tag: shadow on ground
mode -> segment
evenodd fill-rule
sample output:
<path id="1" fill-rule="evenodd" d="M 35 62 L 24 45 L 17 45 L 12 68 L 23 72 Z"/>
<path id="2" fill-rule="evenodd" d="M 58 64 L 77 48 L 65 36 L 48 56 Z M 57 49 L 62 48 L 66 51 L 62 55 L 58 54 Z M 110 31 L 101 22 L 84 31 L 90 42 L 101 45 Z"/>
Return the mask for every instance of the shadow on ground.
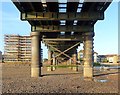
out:
<path id="1" fill-rule="evenodd" d="M 57 76 L 64 75 L 62 76 L 66 75 L 70 75 L 77 74 L 81 74 L 79 73 L 60 73 L 58 74 L 44 74 L 41 76 Z"/>
<path id="2" fill-rule="evenodd" d="M 113 74 L 119 74 L 120 72 L 111 72 L 113 73 L 109 73 L 99 74 L 92 75 L 95 77 L 99 76 L 103 76 Z"/>

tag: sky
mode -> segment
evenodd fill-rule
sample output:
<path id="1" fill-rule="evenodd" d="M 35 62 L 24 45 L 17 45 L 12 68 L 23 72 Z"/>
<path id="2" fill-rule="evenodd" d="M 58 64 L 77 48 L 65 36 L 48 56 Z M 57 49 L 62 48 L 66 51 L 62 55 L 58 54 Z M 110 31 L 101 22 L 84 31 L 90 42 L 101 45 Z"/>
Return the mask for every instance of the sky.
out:
<path id="1" fill-rule="evenodd" d="M 118 13 L 119 13 L 118 16 L 118 26 L 120 26 L 120 0 L 118 4 L 118 10 L 119 8 Z M 118 27 L 118 47 L 120 47 L 120 42 L 119 44 L 120 38 L 120 27 Z M 118 48 L 118 53 L 120 56 L 120 48 Z"/>
<path id="2" fill-rule="evenodd" d="M 94 39 L 94 50 L 96 53 L 97 51 L 99 55 L 110 54 L 118 54 L 118 2 L 112 2 L 105 12 L 105 18 L 106 19 L 97 21 L 97 22 L 94 27 L 95 36 Z M 20 13 L 18 9 L 15 6 L 10 0 L 7 0 L 10 2 L 0 2 L 0 14 L 3 14 L 1 15 L 0 16 L 0 51 L 4 52 L 4 34 L 13 34 L 26 35 L 30 35 L 31 29 L 31 28 L 28 22 L 26 21 L 21 21 L 20 18 Z M 43 58 L 47 58 L 47 48 L 42 43 L 43 53 Z M 83 49 L 83 45 L 82 43 L 78 49 L 78 52 L 81 49 Z"/>

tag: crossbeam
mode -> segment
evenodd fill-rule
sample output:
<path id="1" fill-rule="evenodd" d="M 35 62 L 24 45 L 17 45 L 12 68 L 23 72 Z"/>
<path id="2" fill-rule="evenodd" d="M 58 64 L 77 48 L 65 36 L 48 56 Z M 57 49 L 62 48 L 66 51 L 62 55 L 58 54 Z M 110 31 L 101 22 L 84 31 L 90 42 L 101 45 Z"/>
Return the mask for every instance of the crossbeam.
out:
<path id="1" fill-rule="evenodd" d="M 51 45 L 47 44 L 49 46 L 59 52 L 61 53 L 57 55 L 54 57 L 54 58 L 58 57 L 63 54 L 64 55 L 69 58 L 72 59 L 69 55 L 68 55 L 64 53 L 70 50 L 79 44 L 81 43 L 79 42 L 69 48 L 63 51 L 63 52 L 56 48 Z M 53 58 L 52 58 L 49 60 L 53 60 Z"/>
<path id="2" fill-rule="evenodd" d="M 69 32 L 73 31 L 78 32 L 83 32 L 94 31 L 94 27 L 90 26 L 31 26 L 31 31 L 35 31 L 46 32 L 61 32 L 62 31 Z"/>
<path id="3" fill-rule="evenodd" d="M 61 49 L 65 48 L 64 49 L 68 48 L 78 42 L 83 42 L 81 41 L 74 41 L 71 43 L 70 44 L 71 41 L 70 41 L 66 43 L 59 43 L 59 40 L 58 43 L 54 44 L 56 43 L 52 43 L 52 41 L 44 41 L 45 45 L 45 46 L 50 47 L 46 45 L 49 44 L 56 48 L 60 49 L 63 48 Z M 61 41 L 64 42 L 66 41 Z"/>
<path id="4" fill-rule="evenodd" d="M 73 12 L 62 13 L 54 12 L 21 12 L 21 20 L 81 20 L 85 21 L 88 20 L 103 20 L 104 18 L 104 13 L 100 12 L 83 12 L 79 13 Z"/>
<path id="5" fill-rule="evenodd" d="M 72 45 L 67 45 L 69 46 L 65 45 L 60 45 L 62 46 L 58 45 L 51 45 L 54 47 L 60 50 L 63 50 L 70 47 Z M 76 46 L 77 47 L 80 45 Z"/>
<path id="6" fill-rule="evenodd" d="M 55 50 L 61 53 L 57 55 L 53 58 L 55 58 L 63 54 L 64 55 L 69 58 L 72 58 L 70 56 L 64 53 L 58 49 L 52 46 L 52 45 L 46 44 Z"/>
<path id="7" fill-rule="evenodd" d="M 41 40 L 46 41 L 81 41 L 82 39 L 82 37 L 80 38 L 75 39 L 77 38 L 44 38 Z"/>

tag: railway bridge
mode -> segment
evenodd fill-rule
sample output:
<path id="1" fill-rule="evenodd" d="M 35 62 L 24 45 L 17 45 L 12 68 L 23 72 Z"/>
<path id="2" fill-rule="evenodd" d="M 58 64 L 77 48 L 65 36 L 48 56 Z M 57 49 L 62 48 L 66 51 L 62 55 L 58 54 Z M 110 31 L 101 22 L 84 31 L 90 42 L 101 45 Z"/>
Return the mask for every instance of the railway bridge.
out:
<path id="1" fill-rule="evenodd" d="M 112 1 L 110 2 L 106 2 L 109 0 L 102 0 L 105 2 L 98 0 L 95 2 L 86 2 L 90 0 L 75 0 L 72 2 L 73 0 L 67 0 L 65 3 L 64 0 L 34 0 L 34 2 L 31 0 L 20 0 L 12 0 L 14 4 L 18 9 L 20 11 L 21 17 L 20 17 L 22 21 L 28 21 L 31 26 L 32 47 L 32 56 L 31 73 L 31 77 L 40 77 L 41 75 L 41 69 L 42 65 L 41 58 L 42 54 L 41 53 L 41 40 L 48 48 L 48 64 L 52 65 L 59 64 L 62 62 L 66 61 L 70 64 L 76 64 L 77 62 L 77 49 L 79 45 L 80 47 L 80 43 L 83 43 L 84 47 L 84 67 L 83 71 L 84 73 L 83 75 L 85 79 L 92 79 L 93 77 L 93 43 L 95 34 L 94 30 L 94 26 L 97 21 L 100 20 L 104 20 L 104 12 L 108 7 Z M 50 68 L 53 70 L 56 68 L 52 67 Z"/>

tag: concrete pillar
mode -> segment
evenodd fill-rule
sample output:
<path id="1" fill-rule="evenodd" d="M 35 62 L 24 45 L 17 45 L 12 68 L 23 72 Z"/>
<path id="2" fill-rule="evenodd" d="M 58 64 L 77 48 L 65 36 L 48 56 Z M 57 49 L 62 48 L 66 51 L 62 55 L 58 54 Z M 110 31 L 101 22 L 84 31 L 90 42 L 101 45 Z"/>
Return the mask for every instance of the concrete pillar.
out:
<path id="1" fill-rule="evenodd" d="M 55 66 L 52 66 L 52 67 L 53 72 L 56 68 L 55 69 L 56 62 L 56 58 L 54 56 L 53 61 L 53 65 Z"/>
<path id="2" fill-rule="evenodd" d="M 69 60 L 67 60 L 67 65 L 69 65 Z"/>
<path id="3" fill-rule="evenodd" d="M 73 56 L 73 64 L 76 64 L 77 60 L 77 53 L 75 49 Z"/>
<path id="4" fill-rule="evenodd" d="M 31 32 L 32 42 L 32 58 L 31 71 L 31 77 L 40 77 L 41 75 L 41 64 L 42 66 L 41 61 L 41 41 L 40 32 Z"/>
<path id="5" fill-rule="evenodd" d="M 58 65 L 58 61 L 56 57 L 56 65 Z"/>
<path id="6" fill-rule="evenodd" d="M 51 65 L 52 65 L 52 59 L 51 61 L 52 55 L 52 51 L 50 50 L 48 50 L 48 64 Z M 47 67 L 47 71 L 52 71 L 52 67 Z"/>
<path id="7" fill-rule="evenodd" d="M 71 57 L 68 61 L 69 66 L 70 64 L 69 68 L 72 69 L 71 64 L 72 66 L 72 60 Z"/>
<path id="8" fill-rule="evenodd" d="M 48 50 L 48 64 L 51 65 L 52 59 L 51 61 L 52 55 L 52 51 L 50 50 Z"/>
<path id="9" fill-rule="evenodd" d="M 75 50 L 73 56 L 73 64 L 77 66 L 72 67 L 72 70 L 77 71 L 78 71 L 77 60 L 77 50 Z"/>
<path id="10" fill-rule="evenodd" d="M 93 52 L 93 42 L 94 32 L 87 32 L 89 33 L 85 33 L 84 38 L 84 79 L 92 79 L 93 77 L 93 59 L 94 61 Z"/>
<path id="11" fill-rule="evenodd" d="M 70 66 L 72 63 L 72 59 L 70 57 L 69 62 Z"/>

